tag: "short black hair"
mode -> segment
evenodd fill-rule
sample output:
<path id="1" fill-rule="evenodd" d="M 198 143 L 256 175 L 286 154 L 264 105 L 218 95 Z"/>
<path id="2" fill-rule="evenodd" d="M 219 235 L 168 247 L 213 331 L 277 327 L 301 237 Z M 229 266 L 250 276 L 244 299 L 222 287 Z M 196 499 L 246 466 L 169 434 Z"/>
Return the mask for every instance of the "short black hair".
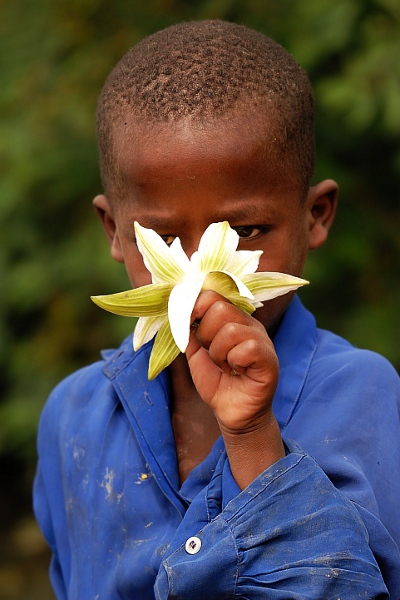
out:
<path id="1" fill-rule="evenodd" d="M 308 189 L 314 169 L 315 158 L 313 92 L 307 74 L 287 51 L 272 39 L 248 27 L 230 22 L 216 20 L 184 22 L 162 30 L 145 38 L 127 52 L 111 72 L 105 83 L 99 98 L 97 110 L 97 131 L 103 184 L 107 189 L 107 182 L 115 181 L 116 169 L 112 147 L 114 127 L 129 113 L 149 123 L 174 122 L 188 117 L 206 123 L 222 117 L 232 110 L 245 109 L 266 120 L 273 115 L 279 133 L 280 151 L 297 177 L 304 192 Z"/>

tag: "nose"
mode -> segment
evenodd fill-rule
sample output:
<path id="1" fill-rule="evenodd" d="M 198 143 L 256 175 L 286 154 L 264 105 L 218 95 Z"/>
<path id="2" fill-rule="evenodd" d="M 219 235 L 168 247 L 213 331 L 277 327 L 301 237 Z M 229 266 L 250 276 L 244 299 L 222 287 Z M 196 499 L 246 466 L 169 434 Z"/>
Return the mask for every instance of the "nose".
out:
<path id="1" fill-rule="evenodd" d="M 198 244 L 196 245 L 192 244 L 188 245 L 186 244 L 182 246 L 184 251 L 188 257 L 190 259 L 193 254 L 198 248 Z"/>
<path id="2" fill-rule="evenodd" d="M 183 239 L 181 237 L 181 242 L 183 250 L 190 259 L 193 253 L 198 250 L 199 245 L 201 237 L 204 231 L 202 231 L 195 234 L 188 233 Z"/>

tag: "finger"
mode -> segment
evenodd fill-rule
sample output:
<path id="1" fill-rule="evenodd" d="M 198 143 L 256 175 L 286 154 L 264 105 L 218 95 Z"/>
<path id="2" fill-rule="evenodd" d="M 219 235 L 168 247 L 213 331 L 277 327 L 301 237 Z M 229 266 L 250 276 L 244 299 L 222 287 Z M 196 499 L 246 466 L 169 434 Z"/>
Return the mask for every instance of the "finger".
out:
<path id="1" fill-rule="evenodd" d="M 202 314 L 200 322 L 198 316 L 194 321 L 196 325 L 195 332 L 197 338 L 203 347 L 209 348 L 212 341 L 218 332 L 226 325 L 230 323 L 234 323 L 254 327 L 265 334 L 265 330 L 262 324 L 255 320 L 255 319 L 227 301 L 217 294 L 212 293 L 212 295 L 207 295 L 195 309 L 192 316 Z"/>
<path id="2" fill-rule="evenodd" d="M 267 360 L 270 351 L 268 347 L 271 343 L 265 331 L 260 329 L 256 326 L 250 326 L 235 322 L 230 322 L 223 325 L 214 337 L 209 346 L 209 354 L 212 361 L 224 372 L 234 375 L 242 374 L 246 369 L 255 363 L 264 363 L 267 368 Z"/>
<path id="3" fill-rule="evenodd" d="M 279 363 L 275 352 L 269 344 L 259 343 L 253 339 L 245 339 L 243 342 L 233 347 L 227 354 L 227 361 L 232 373 L 241 374 L 245 373 L 255 381 L 261 382 L 265 385 L 266 383 L 277 382 L 279 370 Z"/>
<path id="4" fill-rule="evenodd" d="M 220 301 L 230 304 L 228 300 L 215 291 L 210 290 L 206 290 L 201 292 L 197 299 L 192 312 L 191 319 L 191 323 L 195 325 L 200 323 L 205 313 L 215 302 Z"/>

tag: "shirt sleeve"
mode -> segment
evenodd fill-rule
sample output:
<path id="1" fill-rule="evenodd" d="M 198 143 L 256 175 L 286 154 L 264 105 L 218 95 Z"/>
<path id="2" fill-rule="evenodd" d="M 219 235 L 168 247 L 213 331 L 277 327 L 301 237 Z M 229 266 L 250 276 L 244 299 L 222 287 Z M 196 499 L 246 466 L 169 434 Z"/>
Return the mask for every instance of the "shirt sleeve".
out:
<path id="1" fill-rule="evenodd" d="M 329 360 L 321 347 L 309 372 L 302 394 L 282 435 L 293 439 L 308 453 L 313 456 L 337 489 L 353 503 L 367 528 L 371 547 L 392 597 L 400 599 L 400 521 L 398 517 L 400 490 L 400 378 L 393 368 L 385 359 L 371 352 L 348 348 L 345 354 L 328 352 Z"/>
<path id="2" fill-rule="evenodd" d="M 267 470 L 235 497 L 229 498 L 235 489 L 226 456 L 222 458 L 210 485 L 193 501 L 164 558 L 155 586 L 156 598 L 162 600 L 169 598 L 216 600 L 227 598 L 305 600 L 318 600 L 325 598 L 384 600 L 389 598 L 388 592 L 369 546 L 367 531 L 357 511 L 343 495 L 337 491 L 313 459 L 289 441 L 290 453 Z"/>
<path id="3" fill-rule="evenodd" d="M 43 474 L 41 462 L 39 460 L 34 483 L 33 496 L 33 506 L 36 519 L 51 550 L 52 554 L 51 562 L 49 572 L 50 579 L 56 596 L 58 600 L 67 600 L 68 597 L 63 574 L 58 556 L 58 545 L 59 543 L 58 536 L 54 529 L 53 522 L 53 518 L 49 504 L 45 480 Z M 65 535 L 67 528 L 66 523 L 64 519 L 60 519 L 61 526 L 59 529 L 59 535 Z M 58 506 L 62 509 L 64 503 L 62 499 Z"/>

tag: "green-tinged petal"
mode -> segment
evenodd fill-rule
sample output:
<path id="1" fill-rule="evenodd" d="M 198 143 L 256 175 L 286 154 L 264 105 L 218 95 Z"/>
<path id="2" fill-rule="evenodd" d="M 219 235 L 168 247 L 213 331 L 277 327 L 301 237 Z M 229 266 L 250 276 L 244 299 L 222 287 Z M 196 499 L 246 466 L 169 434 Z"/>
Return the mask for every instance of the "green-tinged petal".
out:
<path id="1" fill-rule="evenodd" d="M 262 302 L 285 294 L 309 283 L 308 281 L 294 276 L 276 272 L 258 272 L 253 274 L 244 276 L 242 280 L 254 296 L 255 300 Z"/>
<path id="2" fill-rule="evenodd" d="M 156 337 L 150 357 L 148 375 L 149 380 L 153 379 L 163 370 L 173 362 L 180 352 L 173 339 L 170 327 L 169 322 L 166 320 L 160 329 Z"/>
<path id="3" fill-rule="evenodd" d="M 205 290 L 214 290 L 244 311 L 250 315 L 255 311 L 254 302 L 251 302 L 248 298 L 241 295 L 238 290 L 236 283 L 232 278 L 230 274 L 219 271 L 217 272 L 209 273 L 206 277 L 202 289 Z"/>
<path id="4" fill-rule="evenodd" d="M 154 231 L 141 226 L 135 221 L 136 240 L 139 250 L 142 254 L 145 265 L 152 275 L 154 283 L 166 282 L 173 284 L 180 282 L 184 276 L 189 264 L 187 256 L 182 252 L 185 257 L 185 259 L 175 251 L 171 253 L 170 249 L 160 236 Z"/>
<path id="5" fill-rule="evenodd" d="M 255 311 L 258 306 L 254 306 L 254 303 L 249 302 L 248 300 L 244 298 L 239 295 L 234 295 L 227 298 L 229 300 L 244 312 L 250 315 Z"/>
<path id="6" fill-rule="evenodd" d="M 109 295 L 97 296 L 91 296 L 92 301 L 99 306 L 104 309 L 115 314 L 132 317 L 153 316 L 158 316 L 166 313 L 168 299 L 172 288 L 171 284 L 152 284 L 123 292 Z"/>
<path id="7" fill-rule="evenodd" d="M 196 279 L 191 279 L 175 286 L 171 292 L 168 305 L 168 317 L 172 334 L 176 344 L 181 352 L 185 352 L 189 341 L 190 331 L 191 316 L 195 302 L 202 288 L 203 282 L 203 276 Z"/>
<path id="8" fill-rule="evenodd" d="M 201 272 L 205 274 L 210 271 L 224 270 L 227 264 L 231 259 L 235 252 L 238 244 L 239 238 L 238 234 L 230 227 L 228 221 L 211 224 L 204 233 L 200 241 L 198 252 L 192 256 L 192 262 Z"/>
<path id="9" fill-rule="evenodd" d="M 253 301 L 254 297 L 252 293 L 246 285 L 244 284 L 242 279 L 240 279 L 232 273 L 224 271 L 219 271 L 219 272 L 229 276 L 233 281 L 235 284 L 240 295 L 249 299 Z"/>
<path id="10" fill-rule="evenodd" d="M 164 322 L 167 318 L 167 314 L 165 311 L 165 314 L 161 316 L 151 317 L 141 317 L 138 321 L 135 328 L 134 333 L 133 341 L 134 351 L 138 350 L 141 346 L 151 340 L 161 327 Z"/>
<path id="11" fill-rule="evenodd" d="M 180 239 L 177 236 L 173 241 L 169 247 L 170 254 L 177 263 L 181 266 L 182 270 L 186 272 L 190 267 L 190 261 L 188 257 L 182 248 Z"/>
<path id="12" fill-rule="evenodd" d="M 258 251 L 240 250 L 235 252 L 230 261 L 226 265 L 223 270 L 226 272 L 232 273 L 238 277 L 242 277 L 245 275 L 253 273 L 257 270 L 259 263 L 260 258 L 263 252 L 264 251 Z"/>

